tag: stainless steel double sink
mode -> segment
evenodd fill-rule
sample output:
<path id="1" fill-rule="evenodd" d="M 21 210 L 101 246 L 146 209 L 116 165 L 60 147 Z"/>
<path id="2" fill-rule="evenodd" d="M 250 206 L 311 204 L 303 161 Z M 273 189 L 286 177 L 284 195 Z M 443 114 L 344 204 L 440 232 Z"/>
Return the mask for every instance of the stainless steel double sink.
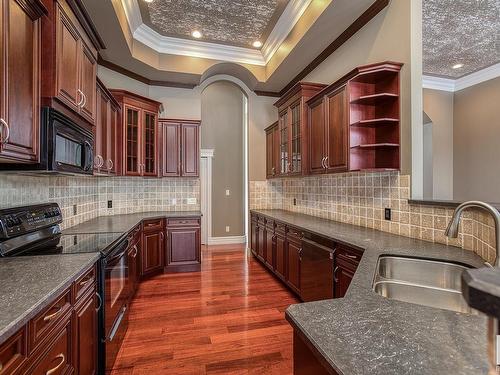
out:
<path id="1" fill-rule="evenodd" d="M 386 298 L 468 314 L 478 314 L 468 306 L 461 293 L 461 273 L 469 267 L 446 261 L 394 256 L 379 256 L 377 264 L 375 277 L 373 285 L 373 291 Z"/>

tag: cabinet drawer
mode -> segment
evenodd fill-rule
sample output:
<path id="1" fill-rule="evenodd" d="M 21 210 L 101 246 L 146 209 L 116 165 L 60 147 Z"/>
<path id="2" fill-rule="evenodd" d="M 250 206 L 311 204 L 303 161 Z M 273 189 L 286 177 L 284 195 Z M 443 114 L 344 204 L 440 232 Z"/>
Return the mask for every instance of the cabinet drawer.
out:
<path id="1" fill-rule="evenodd" d="M 94 266 L 85 273 L 78 279 L 75 282 L 74 286 L 74 290 L 75 302 L 79 300 L 79 298 L 86 294 L 90 289 L 95 289 L 97 277 L 96 267 Z"/>
<path id="2" fill-rule="evenodd" d="M 198 218 L 175 218 L 171 219 L 167 219 L 167 225 L 168 227 L 172 227 L 179 226 L 177 227 L 194 226 L 199 226 L 200 224 L 200 219 Z"/>
<path id="3" fill-rule="evenodd" d="M 301 230 L 294 228 L 288 227 L 287 237 L 288 241 L 290 241 L 300 244 L 303 236 L 303 234 Z"/>
<path id="4" fill-rule="evenodd" d="M 26 335 L 26 329 L 22 327 L 22 329 L 1 346 L 0 347 L 0 375 L 8 375 L 15 374 L 21 365 L 25 362 L 27 358 Z"/>
<path id="5" fill-rule="evenodd" d="M 146 231 L 159 231 L 163 229 L 163 221 L 162 219 L 158 219 L 156 220 L 147 220 L 143 222 L 143 230 Z"/>
<path id="6" fill-rule="evenodd" d="M 283 236 L 286 232 L 286 225 L 281 223 L 276 223 L 275 229 L 277 233 L 281 233 Z"/>
<path id="7" fill-rule="evenodd" d="M 360 262 L 362 256 L 362 252 L 361 251 L 346 247 L 342 246 L 338 246 L 336 250 L 336 255 L 342 259 L 344 259 L 355 263 L 359 263 L 359 260 Z"/>
<path id="8" fill-rule="evenodd" d="M 74 371 L 73 364 L 71 338 L 71 321 L 68 319 L 64 327 L 57 332 L 47 351 L 41 350 L 32 358 L 34 362 L 30 369 L 25 373 L 32 375 L 59 375 L 71 373 Z"/>
<path id="9" fill-rule="evenodd" d="M 71 308 L 71 291 L 67 289 L 64 294 L 57 299 L 29 322 L 29 347 L 30 353 L 35 349 L 38 344 L 45 339 L 62 320 Z"/>

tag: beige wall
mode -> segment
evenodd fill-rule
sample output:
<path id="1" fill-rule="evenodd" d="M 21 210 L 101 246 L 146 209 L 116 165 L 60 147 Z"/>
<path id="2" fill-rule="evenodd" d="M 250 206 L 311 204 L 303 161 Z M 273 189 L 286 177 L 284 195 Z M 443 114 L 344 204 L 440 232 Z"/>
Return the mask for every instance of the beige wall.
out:
<path id="1" fill-rule="evenodd" d="M 225 81 L 220 81 L 211 84 L 203 90 L 201 97 L 201 110 L 203 122 L 201 130 L 201 140 L 202 148 L 214 149 L 215 155 L 213 160 L 212 187 L 212 237 L 241 236 L 245 234 L 244 225 L 245 221 L 244 168 L 244 95 L 241 89 L 233 83 Z M 226 226 L 230 226 L 230 231 L 226 233 Z M 230 190 L 230 195 L 226 196 L 226 190 Z"/>
<path id="2" fill-rule="evenodd" d="M 423 89 L 423 109 L 432 122 L 432 168 L 433 196 L 424 198 L 443 199 L 453 199 L 453 127 L 454 95 L 450 92 L 427 89 Z"/>
<path id="3" fill-rule="evenodd" d="M 357 66 L 389 60 L 404 63 L 401 75 L 401 164 L 403 173 L 409 173 L 411 168 L 411 66 L 411 5 L 409 0 L 398 0 L 390 2 L 389 6 L 379 14 L 307 76 L 304 80 L 331 84 Z"/>
<path id="4" fill-rule="evenodd" d="M 500 202 L 500 174 L 499 170 L 500 152 L 499 142 L 500 138 L 500 77 L 460 91 L 455 93 L 454 110 L 454 198 L 458 200 L 479 199 L 495 203 Z"/>

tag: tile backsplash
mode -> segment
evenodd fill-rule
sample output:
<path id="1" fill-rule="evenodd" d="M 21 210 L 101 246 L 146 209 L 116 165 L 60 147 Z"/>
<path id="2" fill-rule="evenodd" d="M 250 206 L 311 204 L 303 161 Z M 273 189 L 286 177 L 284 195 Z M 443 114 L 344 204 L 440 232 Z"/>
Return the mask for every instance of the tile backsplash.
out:
<path id="1" fill-rule="evenodd" d="M 148 179 L 133 177 L 120 177 L 112 178 L 69 176 L 42 176 L 4 175 L 0 178 L 0 208 L 51 202 L 57 202 L 61 207 L 64 219 L 63 227 L 67 228 L 98 216 L 149 211 L 173 211 L 200 210 L 200 194 L 199 179 L 195 178 L 189 179 L 179 178 Z M 108 200 L 112 200 L 112 208 L 108 209 Z"/>
<path id="2" fill-rule="evenodd" d="M 410 190 L 410 177 L 396 172 L 368 173 L 362 172 L 299 178 L 287 178 L 264 181 L 250 181 L 250 208 L 259 209 L 283 209 L 384 231 L 409 237 L 461 247 L 475 252 L 486 260 L 492 262 L 495 257 L 495 237 L 493 220 L 488 213 L 477 210 L 470 210 L 465 212 L 457 239 L 450 239 L 445 236 L 444 232 L 453 212 L 453 208 L 409 204 Z M 391 221 L 384 219 L 384 208 L 391 208 Z"/>

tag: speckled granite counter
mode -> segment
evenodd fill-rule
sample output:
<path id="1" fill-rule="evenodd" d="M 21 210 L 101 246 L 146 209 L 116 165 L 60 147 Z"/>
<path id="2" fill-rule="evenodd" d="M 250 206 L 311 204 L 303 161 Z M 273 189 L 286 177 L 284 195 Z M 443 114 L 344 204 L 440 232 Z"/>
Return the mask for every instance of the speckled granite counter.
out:
<path id="1" fill-rule="evenodd" d="M 7 339 L 50 303 L 63 291 L 67 288 L 93 264 L 99 259 L 99 254 L 94 253 L 67 255 L 30 256 L 23 257 L 0 258 L 0 345 Z"/>
<path id="2" fill-rule="evenodd" d="M 381 254 L 404 255 L 452 260 L 478 267 L 483 265 L 482 260 L 472 252 L 386 233 L 379 231 L 280 210 L 253 210 L 257 213 L 364 250 L 363 256 L 345 298 L 293 305 L 286 310 L 286 317 L 303 338 L 307 340 L 315 353 L 328 368 L 342 375 L 409 374 L 429 375 L 446 374 L 484 374 L 488 373 L 486 330 L 486 317 L 469 315 L 386 299 L 372 291 L 372 284 L 377 260 Z"/>
<path id="3" fill-rule="evenodd" d="M 63 231 L 63 234 L 96 233 L 109 233 L 113 232 L 118 233 L 127 233 L 143 220 L 150 219 L 181 217 L 199 217 L 203 215 L 198 211 L 160 211 L 158 212 L 146 212 L 127 214 L 105 216 L 101 216 L 67 229 Z"/>

